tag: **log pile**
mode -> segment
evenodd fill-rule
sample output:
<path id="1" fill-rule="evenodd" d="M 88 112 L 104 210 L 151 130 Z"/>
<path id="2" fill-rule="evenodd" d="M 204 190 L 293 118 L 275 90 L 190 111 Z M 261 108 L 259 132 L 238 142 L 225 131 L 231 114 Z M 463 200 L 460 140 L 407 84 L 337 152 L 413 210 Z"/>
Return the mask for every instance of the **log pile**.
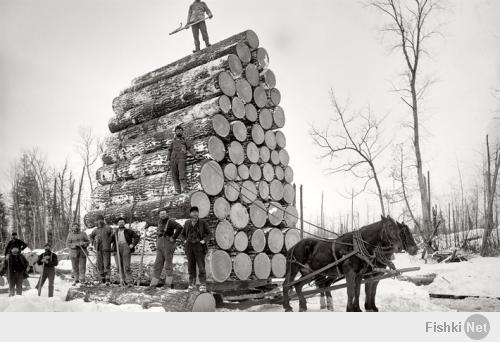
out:
<path id="1" fill-rule="evenodd" d="M 236 281 L 284 277 L 286 260 L 285 254 L 300 238 L 295 228 L 298 216 L 295 206 L 295 190 L 293 186 L 293 175 L 284 132 L 285 112 L 280 105 L 281 94 L 276 87 L 276 76 L 269 67 L 269 57 L 253 31 L 248 30 L 228 38 L 206 49 L 136 78 L 113 101 L 114 116 L 109 121 L 110 137 L 102 157 L 103 165 L 97 172 L 98 185 L 92 193 L 92 210 L 84 217 L 87 227 L 95 226 L 96 216 L 102 213 L 110 223 L 123 214 L 131 222 L 143 222 L 147 225 L 156 226 L 159 207 L 166 207 L 171 218 L 187 219 L 189 207 L 196 204 L 200 209 L 200 216 L 208 221 L 213 234 L 206 260 L 208 279 L 213 282 Z M 195 154 L 189 156 L 186 162 L 187 190 L 180 194 L 175 193 L 166 153 L 173 139 L 174 127 L 182 125 L 186 139 L 192 142 Z M 154 244 L 154 240 L 148 235 L 148 245 Z"/>

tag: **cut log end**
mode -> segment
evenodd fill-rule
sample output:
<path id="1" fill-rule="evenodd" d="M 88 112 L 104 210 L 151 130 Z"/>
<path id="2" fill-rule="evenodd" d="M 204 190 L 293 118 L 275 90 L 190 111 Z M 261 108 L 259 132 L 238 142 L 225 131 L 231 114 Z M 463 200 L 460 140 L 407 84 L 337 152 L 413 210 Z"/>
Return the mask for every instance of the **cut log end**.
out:
<path id="1" fill-rule="evenodd" d="M 246 66 L 245 71 L 245 77 L 248 82 L 249 82 L 251 86 L 255 87 L 259 85 L 260 81 L 260 76 L 259 71 L 256 65 L 251 63 Z"/>
<path id="2" fill-rule="evenodd" d="M 286 274 L 286 258 L 283 254 L 279 253 L 274 255 L 273 255 L 271 259 L 271 267 L 273 276 L 277 278 L 283 278 Z"/>
<path id="3" fill-rule="evenodd" d="M 252 86 L 250 84 L 246 79 L 240 78 L 235 81 L 236 89 L 236 95 L 246 103 L 248 103 L 252 101 L 253 94 L 252 90 Z"/>
<path id="4" fill-rule="evenodd" d="M 232 113 L 235 117 L 239 119 L 243 119 L 245 116 L 245 105 L 242 99 L 238 97 L 234 97 L 232 100 Z"/>
<path id="5" fill-rule="evenodd" d="M 261 229 L 255 229 L 251 235 L 250 244 L 254 252 L 259 252 L 257 253 L 263 252 L 266 246 L 266 237 L 264 231 Z"/>
<path id="6" fill-rule="evenodd" d="M 260 253 L 255 256 L 255 257 L 253 261 L 253 265 L 255 276 L 259 279 L 265 279 L 269 278 L 271 271 L 271 262 L 268 256 L 264 253 Z"/>
<path id="7" fill-rule="evenodd" d="M 267 228 L 263 230 L 265 230 L 267 242 L 267 248 L 270 252 L 275 253 L 279 253 L 283 248 L 284 242 L 284 238 L 283 234 L 281 230 L 277 228 Z"/>
<path id="8" fill-rule="evenodd" d="M 247 103 L 245 106 L 245 117 L 248 121 L 253 122 L 255 122 L 258 118 L 258 113 L 254 105 L 250 103 Z"/>
<path id="9" fill-rule="evenodd" d="M 200 182 L 203 189 L 208 195 L 214 196 L 219 194 L 222 190 L 224 186 L 224 177 L 223 172 L 220 166 L 217 162 L 213 161 L 208 161 L 203 164 L 201 169 L 200 176 Z"/>
<path id="10" fill-rule="evenodd" d="M 272 128 L 273 124 L 273 115 L 271 111 L 269 109 L 265 108 L 259 112 L 259 123 L 262 127 L 264 130 L 268 130 Z"/>
<path id="11" fill-rule="evenodd" d="M 223 95 L 219 97 L 218 102 L 219 107 L 224 114 L 228 114 L 231 110 L 231 100 L 227 95 Z"/>
<path id="12" fill-rule="evenodd" d="M 260 228 L 264 227 L 267 221 L 267 210 L 265 206 L 260 200 L 255 200 L 251 205 L 249 209 L 250 216 L 250 220 L 255 227 Z"/>
<path id="13" fill-rule="evenodd" d="M 291 249 L 296 243 L 300 241 L 300 233 L 299 229 L 291 228 L 284 231 L 285 239 L 285 247 L 287 251 Z"/>
<path id="14" fill-rule="evenodd" d="M 205 192 L 201 191 L 197 191 L 191 195 L 190 202 L 191 206 L 194 207 L 192 206 L 198 207 L 199 211 L 199 218 L 203 218 L 207 217 L 210 211 L 210 201 L 208 197 Z"/>
<path id="15" fill-rule="evenodd" d="M 215 136 L 213 136 L 209 138 L 208 143 L 208 151 L 210 155 L 213 159 L 217 161 L 221 161 L 225 158 L 226 152 L 225 146 L 221 139 Z"/>
<path id="16" fill-rule="evenodd" d="M 219 73 L 218 80 L 219 88 L 221 89 L 222 93 L 226 95 L 231 97 L 235 95 L 236 93 L 236 87 L 235 82 L 232 76 L 229 72 L 224 72 Z"/>
<path id="17" fill-rule="evenodd" d="M 241 252 L 245 252 L 243 251 L 247 250 L 249 243 L 248 235 L 243 231 L 240 231 L 236 233 L 234 237 L 234 247 L 237 251 Z"/>
<path id="18" fill-rule="evenodd" d="M 230 210 L 230 205 L 228 201 L 224 198 L 223 197 L 219 197 L 214 201 L 213 208 L 214 215 L 220 220 L 224 220 L 225 219 L 229 216 Z"/>
<path id="19" fill-rule="evenodd" d="M 230 144 L 228 149 L 229 153 L 229 157 L 232 163 L 236 165 L 240 165 L 244 162 L 245 156 L 244 150 L 242 145 L 241 143 L 236 141 L 232 141 Z"/>
<path id="20" fill-rule="evenodd" d="M 247 280 L 250 276 L 252 272 L 253 267 L 251 258 L 246 254 L 244 253 L 239 253 L 234 257 L 233 262 L 233 270 L 238 279 L 243 280 Z"/>
<path id="21" fill-rule="evenodd" d="M 248 225 L 249 221 L 249 216 L 247 208 L 240 203 L 236 203 L 231 206 L 230 213 L 230 219 L 235 228 L 239 229 L 243 229 L 244 228 Z"/>
<path id="22" fill-rule="evenodd" d="M 225 220 L 219 222 L 216 228 L 215 233 L 215 239 L 217 244 L 221 249 L 226 250 L 230 249 L 233 245 L 235 236 L 233 227 L 229 221 Z"/>
<path id="23" fill-rule="evenodd" d="M 236 45 L 236 53 L 242 63 L 242 64 L 246 66 L 251 60 L 251 51 L 248 45 L 242 42 L 241 42 Z"/>
<path id="24" fill-rule="evenodd" d="M 231 273 L 232 269 L 232 261 L 228 253 L 224 251 L 220 250 L 209 250 L 205 258 L 207 277 L 209 279 L 216 282 L 222 282 L 226 281 L 229 277 Z"/>
<path id="25" fill-rule="evenodd" d="M 212 125 L 213 129 L 217 135 L 223 138 L 227 138 L 229 136 L 231 127 L 229 121 L 222 115 L 218 114 L 213 116 L 212 121 Z"/>

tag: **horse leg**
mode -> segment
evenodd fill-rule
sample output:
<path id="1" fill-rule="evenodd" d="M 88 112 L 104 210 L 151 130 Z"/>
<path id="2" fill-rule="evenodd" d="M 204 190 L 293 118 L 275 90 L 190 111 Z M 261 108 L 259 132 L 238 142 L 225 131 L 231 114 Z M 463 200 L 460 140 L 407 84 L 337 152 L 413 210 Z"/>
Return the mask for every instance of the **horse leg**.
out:
<path id="1" fill-rule="evenodd" d="M 290 263 L 288 264 L 287 265 L 287 274 L 285 280 L 283 284 L 283 306 L 286 312 L 292 312 L 293 310 L 289 302 L 289 288 L 287 285 L 292 282 L 295 278 L 299 270 L 299 268 L 295 265 Z"/>
<path id="2" fill-rule="evenodd" d="M 372 282 L 368 282 L 366 283 L 365 284 L 365 309 L 368 313 L 368 311 L 373 311 L 371 303 L 372 303 L 372 287 L 373 283 Z"/>
<path id="3" fill-rule="evenodd" d="M 326 294 L 327 308 L 330 311 L 334 311 L 333 305 L 333 301 L 331 293 L 331 291 L 326 291 Z"/>
<path id="4" fill-rule="evenodd" d="M 354 311 L 359 312 L 361 312 L 362 311 L 359 305 L 360 290 L 362 278 L 362 275 L 358 274 L 355 277 L 355 284 L 354 289 L 355 293 L 354 294 L 353 303 L 352 303 Z"/>
<path id="5" fill-rule="evenodd" d="M 356 274 L 354 270 L 350 269 L 346 272 L 344 272 L 346 281 L 347 296 L 347 300 L 346 311 L 350 312 L 354 311 L 353 302 L 353 300 L 355 296 L 355 286 L 356 286 L 355 282 Z"/>
<path id="6" fill-rule="evenodd" d="M 320 309 L 322 310 L 327 308 L 325 297 L 325 294 L 328 292 L 321 292 L 320 295 Z"/>
<path id="7" fill-rule="evenodd" d="M 304 312 L 307 311 L 307 302 L 302 292 L 302 287 L 304 286 L 304 282 L 300 282 L 296 284 L 295 287 L 296 292 L 299 299 L 299 310 L 300 312 Z"/>
<path id="8" fill-rule="evenodd" d="M 375 303 L 376 294 L 377 288 L 379 281 L 375 281 L 377 282 L 372 282 L 371 289 L 371 298 L 370 305 L 371 309 L 373 312 L 377 312 L 379 311 Z"/>

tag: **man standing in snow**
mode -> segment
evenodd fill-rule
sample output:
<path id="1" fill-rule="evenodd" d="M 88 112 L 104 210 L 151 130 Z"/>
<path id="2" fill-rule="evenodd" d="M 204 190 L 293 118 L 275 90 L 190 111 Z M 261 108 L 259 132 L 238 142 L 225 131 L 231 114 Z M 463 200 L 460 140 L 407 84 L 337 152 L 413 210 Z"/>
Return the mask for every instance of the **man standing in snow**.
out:
<path id="1" fill-rule="evenodd" d="M 192 147 L 191 142 L 186 139 L 183 135 L 183 129 L 180 125 L 175 128 L 175 135 L 167 151 L 167 159 L 170 163 L 170 169 L 172 178 L 176 192 L 180 194 L 183 191 L 187 191 L 186 172 L 186 160 L 188 151 L 193 156 L 196 154 Z"/>
<path id="2" fill-rule="evenodd" d="M 21 253 L 27 246 L 27 244 L 22 240 L 18 238 L 18 236 L 17 232 L 12 232 L 12 238 L 8 243 L 5 249 L 4 255 L 7 256 L 12 248 L 17 247 Z"/>
<path id="3" fill-rule="evenodd" d="M 133 284 L 133 281 L 131 269 L 131 255 L 135 250 L 136 245 L 140 242 L 140 236 L 133 230 L 125 227 L 125 218 L 121 217 L 118 220 L 118 230 L 114 232 L 114 237 L 111 243 L 111 249 L 114 254 L 115 252 L 115 261 L 118 268 L 121 272 L 121 278 L 125 284 L 132 288 Z"/>
<path id="4" fill-rule="evenodd" d="M 97 217 L 97 226 L 92 232 L 89 237 L 91 244 L 95 250 L 97 255 L 97 268 L 99 273 L 100 279 L 102 283 L 110 284 L 111 270 L 110 266 L 111 264 L 111 245 L 113 238 L 113 232 L 112 228 L 106 225 L 103 214 Z"/>
<path id="5" fill-rule="evenodd" d="M 198 275 L 201 285 L 200 290 L 204 291 L 206 279 L 205 264 L 206 244 L 210 239 L 211 233 L 207 222 L 199 218 L 199 209 L 196 207 L 191 207 L 190 212 L 190 219 L 185 222 L 181 235 L 186 242 L 185 247 L 186 258 L 187 257 L 190 288 L 193 288 L 196 284 L 196 268 L 198 265 Z"/>
<path id="6" fill-rule="evenodd" d="M 16 295 L 22 295 L 22 288 L 24 279 L 28 278 L 27 267 L 28 269 L 28 262 L 26 258 L 20 253 L 20 249 L 17 247 L 13 247 L 8 255 L 4 261 L 3 266 L 0 270 L 0 278 L 7 274 L 9 285 L 9 297 Z M 2 280 L 3 283 L 3 277 Z"/>
<path id="7" fill-rule="evenodd" d="M 194 39 L 195 48 L 194 53 L 199 52 L 200 48 L 199 32 L 201 31 L 203 40 L 204 40 L 206 47 L 210 46 L 208 34 L 205 20 L 205 13 L 207 14 L 208 18 L 212 18 L 214 16 L 206 4 L 206 3 L 200 0 L 195 0 L 189 8 L 186 24 L 187 25 L 203 20 L 200 22 L 191 26 L 192 31 Z"/>
<path id="8" fill-rule="evenodd" d="M 44 245 L 45 253 L 40 254 L 38 259 L 37 264 L 43 266 L 43 271 L 38 283 L 37 288 L 40 294 L 42 288 L 47 278 L 49 282 L 48 289 L 48 297 L 53 297 L 54 290 L 55 268 L 58 264 L 58 258 L 56 254 L 51 251 L 51 246 L 49 242 Z"/>
<path id="9" fill-rule="evenodd" d="M 70 257 L 72 264 L 73 275 L 74 281 L 73 286 L 81 282 L 85 282 L 87 254 L 86 248 L 88 247 L 89 243 L 89 239 L 86 233 L 81 231 L 79 224 L 75 222 L 72 228 L 67 237 L 66 245 L 70 250 Z"/>
<path id="10" fill-rule="evenodd" d="M 176 239 L 182 231 L 183 227 L 173 219 L 168 218 L 167 210 L 164 208 L 159 212 L 160 219 L 157 226 L 157 244 L 156 257 L 153 269 L 153 275 L 150 286 L 155 288 L 158 284 L 164 267 L 166 272 L 165 285 L 165 289 L 170 289 L 172 284 L 173 276 L 173 258 L 176 247 Z"/>

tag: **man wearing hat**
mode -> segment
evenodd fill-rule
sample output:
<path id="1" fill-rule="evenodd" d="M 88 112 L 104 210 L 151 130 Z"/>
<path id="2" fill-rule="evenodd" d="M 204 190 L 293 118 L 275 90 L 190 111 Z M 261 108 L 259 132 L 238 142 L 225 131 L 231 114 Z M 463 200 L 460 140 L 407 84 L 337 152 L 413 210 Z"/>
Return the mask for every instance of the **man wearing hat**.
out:
<path id="1" fill-rule="evenodd" d="M 166 272 L 165 287 L 167 289 L 171 288 L 173 277 L 173 258 L 176 247 L 176 240 L 182 231 L 183 227 L 173 219 L 169 219 L 166 208 L 162 208 L 159 213 L 160 218 L 157 227 L 157 244 L 156 257 L 153 269 L 153 275 L 150 286 L 155 288 L 158 284 L 164 267 Z"/>
<path id="2" fill-rule="evenodd" d="M 8 280 L 9 284 L 9 297 L 16 295 L 22 295 L 22 288 L 24 279 L 28 278 L 27 267 L 28 269 L 28 262 L 26 258 L 20 253 L 20 249 L 16 246 L 13 246 L 9 252 L 4 261 L 3 266 L 0 270 L 0 277 L 3 284 L 3 276 L 7 275 Z"/>
<path id="3" fill-rule="evenodd" d="M 175 189 L 178 194 L 187 189 L 186 174 L 186 160 L 188 152 L 194 156 L 196 152 L 193 150 L 191 142 L 186 139 L 183 135 L 183 129 L 180 125 L 175 128 L 175 135 L 167 151 L 167 159 L 170 163 L 171 174 Z"/>
<path id="4" fill-rule="evenodd" d="M 111 269 L 110 267 L 111 263 L 111 244 L 113 240 L 113 231 L 111 227 L 106 225 L 103 214 L 97 217 L 97 227 L 89 234 L 90 242 L 96 252 L 97 256 L 96 262 L 101 282 L 107 284 L 105 285 L 110 285 Z"/>
<path id="5" fill-rule="evenodd" d="M 121 216 L 117 220 L 118 228 L 114 233 L 114 237 L 111 243 L 111 249 L 114 254 L 115 252 L 115 259 L 116 265 L 119 265 L 119 269 L 121 272 L 121 278 L 124 282 L 124 284 L 130 287 L 133 286 L 133 281 L 131 269 L 131 255 L 135 250 L 136 245 L 140 242 L 140 236 L 133 230 L 125 227 L 125 218 Z"/>
<path id="6" fill-rule="evenodd" d="M 206 221 L 199 218 L 199 209 L 196 207 L 190 207 L 190 219 L 185 222 L 184 227 L 180 236 L 186 241 L 185 249 L 188 265 L 189 280 L 190 284 L 189 287 L 192 288 L 196 285 L 196 266 L 198 266 L 198 276 L 201 284 L 200 289 L 204 290 L 206 279 L 205 264 L 206 246 L 211 237 L 211 233 L 208 225 Z"/>
<path id="7" fill-rule="evenodd" d="M 18 238 L 18 236 L 17 232 L 12 232 L 12 237 L 10 241 L 8 243 L 5 249 L 4 255 L 7 256 L 12 248 L 17 247 L 21 253 L 27 246 L 27 244 L 22 240 Z"/>
<path id="8" fill-rule="evenodd" d="M 41 292 L 41 289 L 48 277 L 49 284 L 48 287 L 48 297 L 53 297 L 54 290 L 55 268 L 58 264 L 58 258 L 56 254 L 51 251 L 51 246 L 49 242 L 44 245 L 45 253 L 40 254 L 38 258 L 37 264 L 43 266 L 43 271 L 41 276 L 37 285 L 37 289 Z"/>
<path id="9" fill-rule="evenodd" d="M 70 250 L 70 257 L 72 264 L 73 276 L 74 280 L 73 287 L 81 282 L 84 283 L 85 281 L 87 254 L 87 248 L 89 244 L 89 239 L 86 233 L 80 230 L 79 224 L 75 222 L 72 227 L 72 229 L 67 236 L 66 245 Z"/>

